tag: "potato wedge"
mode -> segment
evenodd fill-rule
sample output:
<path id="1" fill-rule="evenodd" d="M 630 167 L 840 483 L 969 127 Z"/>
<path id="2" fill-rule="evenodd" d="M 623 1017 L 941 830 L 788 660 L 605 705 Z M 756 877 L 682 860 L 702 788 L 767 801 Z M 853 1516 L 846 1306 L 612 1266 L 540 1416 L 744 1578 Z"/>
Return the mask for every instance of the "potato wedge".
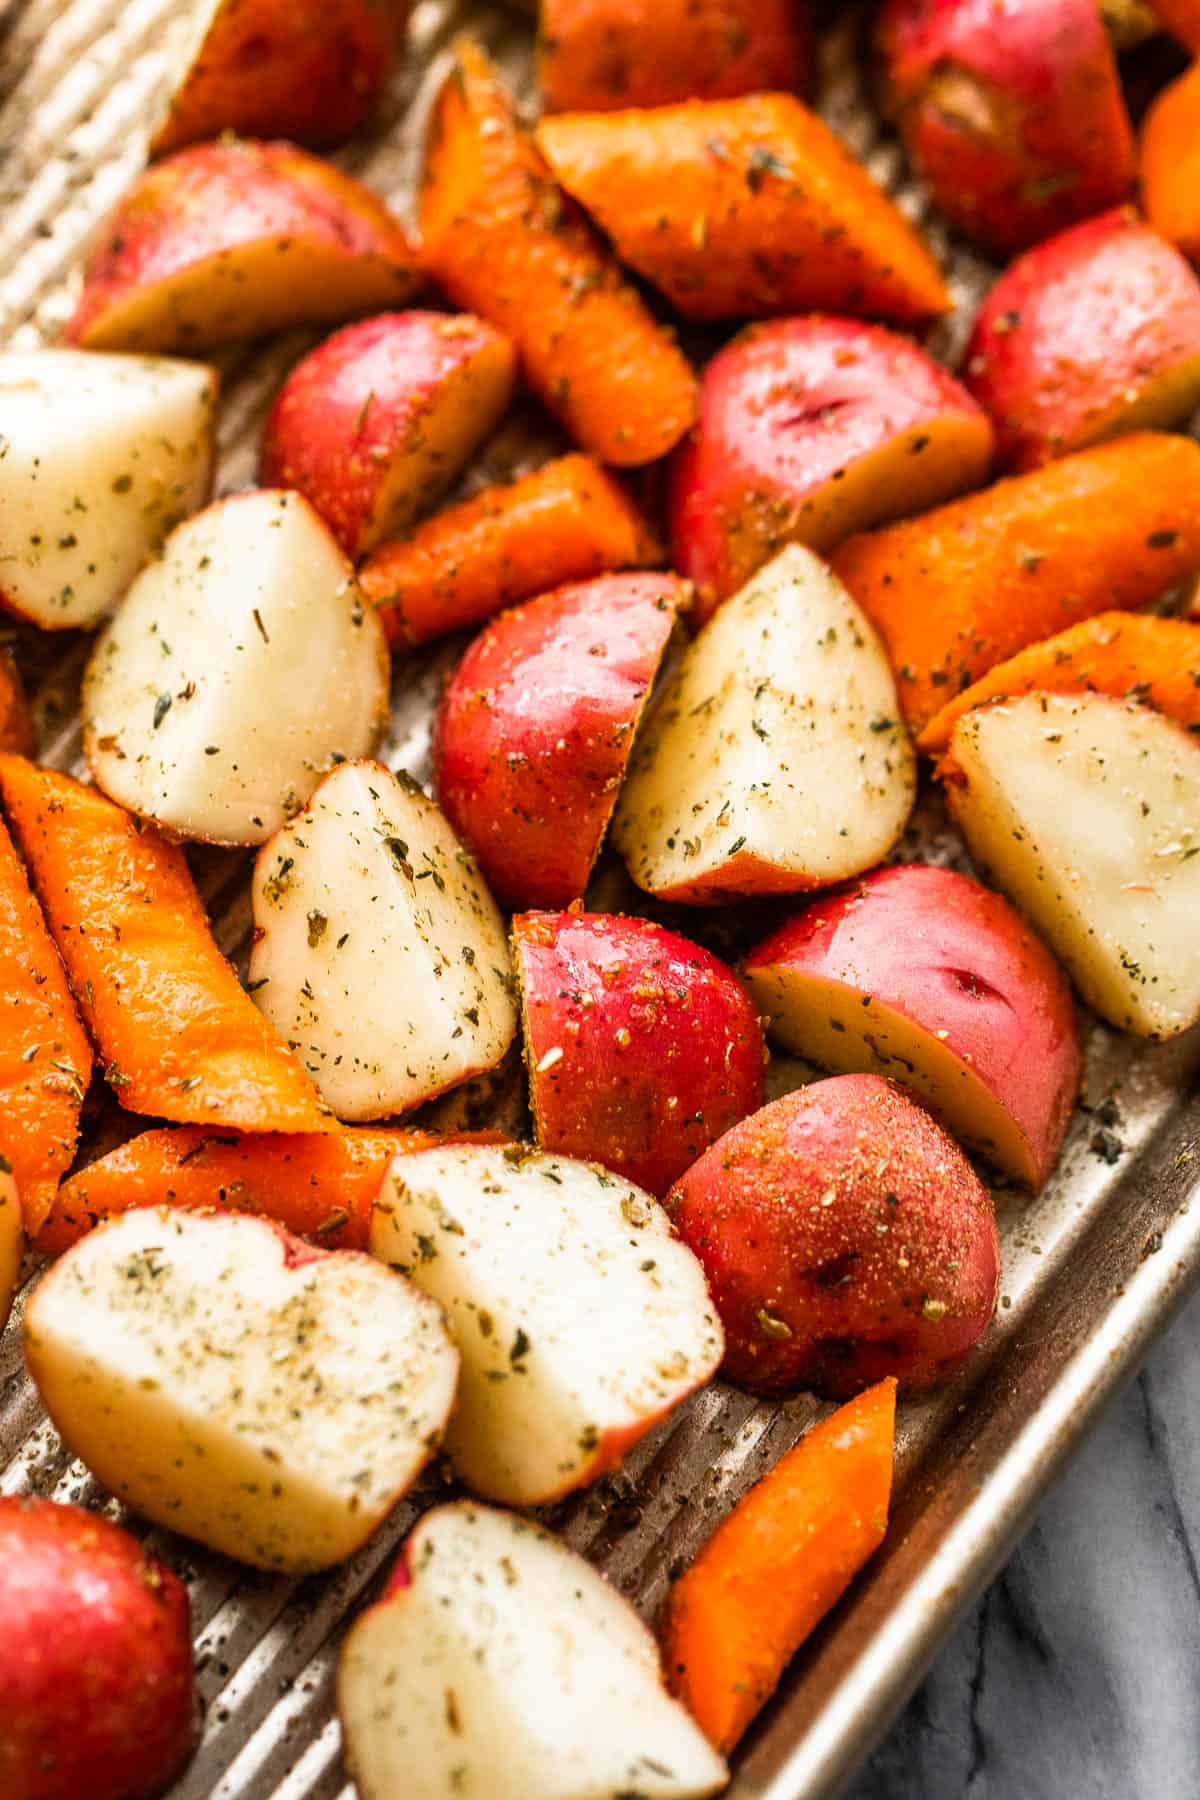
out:
<path id="1" fill-rule="evenodd" d="M 144 571 L 96 645 L 87 669 L 82 698 L 85 752 L 95 780 L 113 799 L 177 836 L 231 845 L 262 843 L 309 798 L 324 771 L 339 759 L 364 755 L 374 747 L 389 701 L 389 660 L 382 625 L 360 594 L 351 567 L 315 510 L 297 493 L 261 490 L 221 500 L 171 534 L 160 559 Z"/>
<path id="2" fill-rule="evenodd" d="M 471 1800 L 685 1800 L 715 1793 L 727 1781 L 726 1767 L 681 1706 L 666 1695 L 655 1641 L 627 1602 L 584 1559 L 530 1521 L 461 1501 L 427 1513 L 409 1537 L 383 1597 L 356 1622 L 342 1650 L 336 1688 L 348 1762 L 360 1800 L 444 1800 L 453 1793 Z"/>
<path id="3" fill-rule="evenodd" d="M 611 832 L 638 885 L 660 897 L 697 904 L 753 894 L 796 892 L 832 883 L 865 870 L 885 856 L 904 828 L 915 797 L 915 758 L 900 716 L 893 676 L 875 632 L 845 588 L 810 551 L 794 545 L 784 550 L 716 613 L 691 646 L 639 738 Z"/>
<path id="4" fill-rule="evenodd" d="M 91 626 L 109 611 L 172 528 L 206 502 L 211 486 L 217 377 L 204 365 L 163 358 L 89 354 L 67 349 L 0 355 L 0 605 L 48 630 Z"/>
<path id="5" fill-rule="evenodd" d="M 108 1487 L 151 1519 L 261 1568 L 300 1571 L 330 1566 L 357 1550 L 409 1487 L 439 1441 L 454 1395 L 459 1361 L 436 1306 L 405 1281 L 361 1253 L 316 1251 L 271 1222 L 247 1216 L 139 1209 L 102 1225 L 65 1253 L 44 1278 L 25 1310 L 25 1357 L 47 1410 L 70 1447 Z"/>
<path id="6" fill-rule="evenodd" d="M 361 1120 L 385 1117 L 417 1105 L 499 1062 L 516 1032 L 516 1008 L 503 921 L 471 857 L 462 848 L 438 807 L 415 785 L 373 762 L 343 764 L 325 779 L 304 811 L 264 846 L 256 862 L 252 891 L 256 938 L 250 961 L 250 987 L 259 1006 L 293 1047 L 328 1103 L 342 1119 Z"/>
<path id="7" fill-rule="evenodd" d="M 674 1239 L 665 1213 L 647 1193 L 593 1165 L 519 1147 L 446 1144 L 395 1159 L 373 1208 L 369 1245 L 373 1254 L 401 1270 L 442 1305 L 463 1359 L 459 1396 L 446 1437 L 447 1451 L 464 1481 L 486 1498 L 522 1506 L 545 1503 L 602 1476 L 663 1415 L 716 1371 L 725 1343 L 696 1257 Z"/>
<path id="8" fill-rule="evenodd" d="M 943 772 L 950 807 L 974 855 L 1037 926 L 1071 971 L 1084 997 L 1112 1024 L 1144 1036 L 1170 1038 L 1200 1018 L 1200 742 L 1162 715 L 1102 694 L 1033 694 L 967 714 L 956 724 Z"/>

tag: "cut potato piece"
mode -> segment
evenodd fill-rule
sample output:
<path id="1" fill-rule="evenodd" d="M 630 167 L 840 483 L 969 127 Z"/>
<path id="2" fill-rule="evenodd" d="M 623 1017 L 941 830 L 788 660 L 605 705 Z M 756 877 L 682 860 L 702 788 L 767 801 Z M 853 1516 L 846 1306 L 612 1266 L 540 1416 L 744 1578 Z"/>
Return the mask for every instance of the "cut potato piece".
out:
<path id="1" fill-rule="evenodd" d="M 99 1226 L 55 1263 L 27 1305 L 25 1356 L 47 1410 L 69 1446 L 108 1487 L 151 1519 L 256 1566 L 297 1571 L 327 1567 L 357 1550 L 407 1490 L 437 1444 L 453 1400 L 459 1361 L 437 1308 L 412 1286 L 361 1253 L 315 1251 L 273 1223 L 245 1216 L 141 1209 Z"/>
<path id="2" fill-rule="evenodd" d="M 1034 694 L 967 714 L 955 726 L 944 774 L 950 807 L 975 856 L 1004 890 L 1022 907 L 1067 964 L 1085 998 L 1111 1023 L 1145 1036 L 1168 1037 L 1185 1030 L 1200 1017 L 1200 742 L 1160 715 L 1105 695 Z"/>
<path id="3" fill-rule="evenodd" d="M 666 1694 L 655 1641 L 628 1603 L 581 1556 L 527 1520 L 463 1502 L 428 1512 L 410 1536 L 383 1598 L 359 1619 L 345 1642 L 338 1670 L 337 1698 L 349 1767 L 362 1800 L 443 1800 L 451 1794 L 470 1800 L 679 1800 L 715 1793 L 728 1779 L 724 1764 L 682 1707 Z"/>
<path id="4" fill-rule="evenodd" d="M 171 534 L 161 559 L 143 572 L 92 653 L 83 691 L 84 748 L 95 780 L 113 799 L 178 836 L 226 844 L 260 844 L 301 807 L 332 763 L 369 752 L 379 733 L 388 701 L 389 662 L 383 629 L 374 610 L 364 603 L 349 564 L 315 510 L 296 493 L 263 490 L 221 500 Z"/>
<path id="5" fill-rule="evenodd" d="M 22 1212 L 16 1184 L 6 1158 L 0 1151 L 0 1331 L 6 1324 L 19 1281 L 24 1236 Z"/>
<path id="6" fill-rule="evenodd" d="M 672 1234 L 665 1212 L 645 1192 L 593 1165 L 526 1149 L 459 1144 L 419 1151 L 394 1161 L 375 1201 L 369 1241 L 373 1254 L 400 1268 L 442 1305 L 464 1361 L 460 1393 L 447 1435 L 447 1449 L 461 1477 L 483 1496 L 520 1506 L 548 1502 L 610 1470 L 648 1428 L 716 1370 L 724 1340 L 697 1259 Z"/>
<path id="7" fill-rule="evenodd" d="M 754 894 L 795 892 L 833 883 L 869 868 L 886 854 L 904 829 L 915 796 L 915 759 L 900 716 L 895 685 L 879 639 L 846 589 L 811 552 L 794 545 L 782 552 L 719 610 L 690 647 L 636 747 L 611 834 L 638 885 L 659 897 L 701 903 Z"/>
<path id="8" fill-rule="evenodd" d="M 0 604 L 48 630 L 91 626 L 113 606 L 173 526 L 205 503 L 211 484 L 217 376 L 203 365 L 161 358 L 90 354 L 67 349 L 0 355 Z"/>
<path id="9" fill-rule="evenodd" d="M 516 1031 L 516 1009 L 504 923 L 476 867 L 435 804 L 412 782 L 375 763 L 345 764 L 326 778 L 303 813 L 280 831 L 259 854 L 252 883 L 256 940 L 250 959 L 250 986 L 260 1007 L 296 1051 L 329 1105 L 342 1119 L 371 1120 L 403 1111 L 500 1062 Z"/>

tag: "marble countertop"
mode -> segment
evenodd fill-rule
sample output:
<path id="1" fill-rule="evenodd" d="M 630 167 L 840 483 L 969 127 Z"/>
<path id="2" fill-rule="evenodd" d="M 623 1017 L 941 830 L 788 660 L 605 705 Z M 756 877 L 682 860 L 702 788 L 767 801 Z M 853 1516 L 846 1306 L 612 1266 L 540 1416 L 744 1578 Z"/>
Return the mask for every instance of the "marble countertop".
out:
<path id="1" fill-rule="evenodd" d="M 847 1800 L 1193 1800 L 1200 1795 L 1200 1335 L 1200 1300 L 1195 1296 L 1130 1385 L 1109 1407 L 1003 1571 L 948 1644 L 919 1691 L 847 1794 Z"/>

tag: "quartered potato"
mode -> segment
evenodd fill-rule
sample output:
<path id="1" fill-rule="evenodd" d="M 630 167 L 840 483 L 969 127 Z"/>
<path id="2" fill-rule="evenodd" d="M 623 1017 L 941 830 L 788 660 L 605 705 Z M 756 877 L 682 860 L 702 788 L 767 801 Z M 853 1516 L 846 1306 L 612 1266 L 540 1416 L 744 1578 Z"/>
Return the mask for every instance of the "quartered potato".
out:
<path id="1" fill-rule="evenodd" d="M 217 375 L 204 365 L 165 358 L 92 354 L 65 349 L 0 355 L 0 605 L 48 630 L 90 626 L 110 610 L 173 527 L 205 503 L 211 486 Z"/>
<path id="2" fill-rule="evenodd" d="M 352 570 L 322 520 L 299 494 L 264 489 L 222 499 L 172 534 L 160 559 L 143 572 L 92 653 L 82 692 L 85 750 L 95 782 L 121 804 L 178 836 L 226 844 L 259 844 L 300 808 L 334 761 L 364 754 L 374 746 L 388 704 L 389 666 L 382 626 L 357 589 Z"/>
<path id="3" fill-rule="evenodd" d="M 48 1411 L 69 1446 L 109 1488 L 152 1520 L 262 1568 L 302 1571 L 330 1566 L 357 1550 L 411 1485 L 438 1443 L 454 1396 L 459 1361 L 436 1307 L 406 1281 L 361 1253 L 316 1251 L 271 1222 L 245 1216 L 141 1208 L 98 1227 L 55 1262 L 27 1305 L 25 1358 Z"/>
<path id="4" fill-rule="evenodd" d="M 1114 1025 L 1144 1036 L 1170 1037 L 1200 1020 L 1200 741 L 1157 713 L 1105 695 L 1033 694 L 966 714 L 955 726 L 946 768 L 948 801 L 974 855 L 1027 914 L 1067 964 L 1085 998 Z"/>
<path id="5" fill-rule="evenodd" d="M 329 1105 L 342 1119 L 371 1120 L 406 1110 L 500 1061 L 516 1031 L 516 1008 L 503 921 L 470 855 L 462 848 L 440 810 L 411 782 L 372 762 L 340 766 L 322 782 L 307 808 L 265 845 L 256 862 L 252 891 L 256 938 L 250 961 L 250 988 L 263 1011 L 296 1052 Z"/>
<path id="6" fill-rule="evenodd" d="M 345 1641 L 338 1670 L 337 1699 L 349 1767 L 362 1800 L 447 1800 L 635 1800 L 681 1800 L 713 1794 L 727 1781 L 727 1769 L 683 1708 L 666 1694 L 654 1639 L 627 1602 L 581 1557 L 529 1520 L 462 1502 L 428 1512 L 408 1539 L 382 1599 L 362 1616 Z"/>
<path id="7" fill-rule="evenodd" d="M 915 765 L 888 663 L 873 629 L 840 581 L 810 552 L 794 545 L 782 552 L 720 609 L 692 644 L 637 744 L 611 832 L 637 884 L 659 898 L 702 903 L 750 895 L 801 891 L 850 877 L 879 862 L 900 836 L 914 801 Z"/>

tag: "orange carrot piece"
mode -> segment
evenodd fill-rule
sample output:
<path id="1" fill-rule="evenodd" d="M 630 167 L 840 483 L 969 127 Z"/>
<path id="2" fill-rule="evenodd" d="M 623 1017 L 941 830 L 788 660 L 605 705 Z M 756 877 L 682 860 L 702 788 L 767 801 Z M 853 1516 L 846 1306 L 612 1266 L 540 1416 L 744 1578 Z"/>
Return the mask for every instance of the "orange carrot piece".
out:
<path id="1" fill-rule="evenodd" d="M 890 200 L 817 116 L 791 95 L 775 93 L 649 109 L 556 115 L 542 120 L 536 140 L 558 180 L 611 237 L 623 262 L 657 286 L 685 316 L 702 319 L 771 315 L 812 308 L 875 315 L 909 324 L 949 311 L 951 299 L 932 255 Z"/>
<path id="2" fill-rule="evenodd" d="M 879 630 L 897 673 L 901 706 L 911 727 L 921 731 L 945 703 L 1015 653 L 1101 611 L 1137 609 L 1200 568 L 1200 444 L 1180 435 L 1139 432 L 1069 456 L 891 527 L 852 536 L 834 551 L 830 563 Z"/>
<path id="3" fill-rule="evenodd" d="M 1158 95 L 1146 114 L 1141 136 L 1141 180 L 1144 210 L 1150 223 L 1193 261 L 1200 261 L 1200 61 Z"/>
<path id="4" fill-rule="evenodd" d="M 0 795 L 76 997 L 118 1098 L 127 1109 L 174 1121 L 261 1131 L 316 1132 L 337 1128 L 303 1069 L 246 993 L 215 943 L 182 852 L 94 789 L 20 758 L 0 755 Z"/>
<path id="5" fill-rule="evenodd" d="M 920 750 L 935 753 L 947 748 L 956 719 L 975 707 L 1033 691 L 1066 692 L 1093 691 L 1143 701 L 1192 731 L 1200 731 L 1200 623 L 1120 612 L 1105 611 L 1002 662 L 938 712 L 917 739 Z"/>
<path id="6" fill-rule="evenodd" d="M 724 1754 L 734 1746 L 775 1689 L 790 1658 L 840 1596 L 885 1536 L 893 1472 L 896 1381 L 888 1378 L 853 1399 L 815 1427 L 740 1501 L 668 1594 L 661 1632 L 667 1681 L 711 1741 Z"/>
<path id="7" fill-rule="evenodd" d="M 35 1231 L 50 1209 L 56 1188 L 70 1166 L 75 1153 L 81 1106 L 92 1070 L 92 1053 L 59 955 L 8 832 L 0 822 L 0 1144 L 21 1196 L 27 1230 Z"/>
<path id="8" fill-rule="evenodd" d="M 455 303 L 488 319 L 516 343 L 526 378 L 582 447 L 605 462 L 631 467 L 659 459 L 677 443 L 695 419 L 697 394 L 695 374 L 666 329 L 658 324 L 616 261 L 550 176 L 530 136 L 517 121 L 510 97 L 483 51 L 469 41 L 459 41 L 456 62 L 435 103 L 420 197 L 420 220 L 426 266 Z"/>
<path id="9" fill-rule="evenodd" d="M 10 751 L 27 755 L 33 750 L 34 736 L 32 719 L 19 674 L 9 651 L 0 649 L 0 752 Z"/>
<path id="10" fill-rule="evenodd" d="M 330 1248 L 365 1249 L 371 1208 L 392 1157 L 438 1142 L 431 1133 L 402 1129 L 356 1128 L 315 1135 L 222 1135 L 198 1126 L 145 1131 L 64 1181 L 33 1247 L 43 1254 L 59 1255 L 103 1219 L 140 1207 L 217 1208 L 263 1215 Z"/>
<path id="11" fill-rule="evenodd" d="M 362 565 L 358 579 L 366 594 L 380 607 L 390 642 L 413 645 L 486 619 L 508 605 L 567 583 L 623 569 L 660 566 L 664 550 L 619 483 L 593 460 L 578 454 L 560 458 L 513 482 L 489 487 L 465 502 L 434 514 L 409 537 L 382 544 Z"/>

